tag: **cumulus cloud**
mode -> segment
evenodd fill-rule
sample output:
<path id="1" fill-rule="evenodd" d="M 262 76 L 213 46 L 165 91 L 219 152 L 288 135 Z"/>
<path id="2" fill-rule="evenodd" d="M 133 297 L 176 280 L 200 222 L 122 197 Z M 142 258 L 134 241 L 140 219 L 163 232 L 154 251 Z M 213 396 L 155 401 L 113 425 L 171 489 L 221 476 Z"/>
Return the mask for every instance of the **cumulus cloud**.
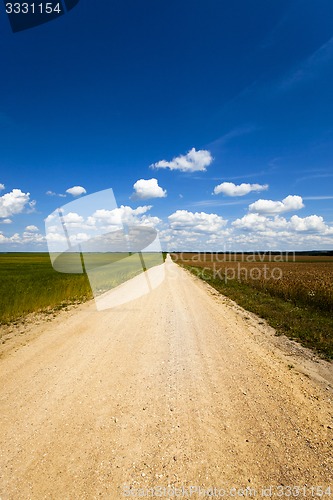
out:
<path id="1" fill-rule="evenodd" d="M 323 217 L 316 215 L 312 215 L 302 218 L 296 215 L 293 215 L 290 220 L 290 228 L 298 232 L 319 232 L 323 234 L 333 234 L 333 228 L 332 228 L 325 224 Z"/>
<path id="2" fill-rule="evenodd" d="M 171 170 L 179 170 L 184 172 L 205 171 L 208 166 L 212 163 L 213 159 L 211 153 L 207 150 L 197 150 L 193 148 L 185 155 L 181 155 L 172 159 L 171 161 L 162 160 L 149 166 L 152 168 L 168 168 Z"/>
<path id="3" fill-rule="evenodd" d="M 1 183 L 0 184 L 0 190 L 4 190 L 5 189 L 5 185 Z"/>
<path id="4" fill-rule="evenodd" d="M 45 243 L 46 240 L 44 235 L 41 234 L 35 231 L 34 232 L 30 231 L 24 231 L 21 238 L 16 241 L 18 242 L 24 245 L 24 244 L 31 243 L 38 244 Z"/>
<path id="5" fill-rule="evenodd" d="M 84 218 L 78 214 L 74 212 L 69 212 L 68 214 L 63 216 L 63 221 L 67 224 L 80 224 L 84 222 Z"/>
<path id="6" fill-rule="evenodd" d="M 301 196 L 293 195 L 289 195 L 281 201 L 276 201 L 270 200 L 260 199 L 253 203 L 249 205 L 249 211 L 261 214 L 276 214 L 291 211 L 298 210 L 304 207 L 303 201 Z"/>
<path id="7" fill-rule="evenodd" d="M 0 197 L 0 218 L 7 218 L 13 215 L 17 214 L 22 213 L 27 206 L 33 207 L 33 203 L 30 200 L 30 193 L 25 193 L 18 189 L 13 189 L 11 192 L 7 193 Z"/>
<path id="8" fill-rule="evenodd" d="M 16 233 L 11 236 L 6 236 L 0 233 L 0 244 L 7 245 L 7 248 L 16 248 L 21 247 L 20 250 L 26 248 L 26 245 L 32 245 L 31 248 L 36 248 L 34 247 L 40 248 L 40 245 L 45 243 L 45 238 L 42 234 L 33 232 L 26 231 L 21 234 Z"/>
<path id="9" fill-rule="evenodd" d="M 244 230 L 253 233 L 265 233 L 275 237 L 280 241 L 283 241 L 283 238 L 287 236 L 295 235 L 295 233 L 317 233 L 324 236 L 333 234 L 333 228 L 327 225 L 324 221 L 323 217 L 317 215 L 313 215 L 302 218 L 296 215 L 292 216 L 289 220 L 278 215 L 271 217 L 254 213 L 250 213 L 241 218 L 235 220 L 232 224 L 233 227 L 238 230 Z"/>
<path id="10" fill-rule="evenodd" d="M 93 215 L 87 219 L 88 224 L 94 225 L 97 223 L 103 223 L 108 226 L 114 226 L 118 227 L 124 223 L 129 224 L 135 224 L 143 221 L 145 219 L 141 218 L 153 207 L 150 205 L 144 206 L 140 206 L 134 209 L 129 206 L 122 205 L 116 209 L 110 210 L 102 209 L 95 211 Z"/>
<path id="11" fill-rule="evenodd" d="M 275 216 L 274 218 L 270 218 L 256 213 L 250 213 L 241 218 L 236 219 L 231 225 L 235 228 L 250 231 L 259 232 L 266 231 L 269 229 L 281 230 L 287 228 L 287 221 L 284 217 Z"/>
<path id="12" fill-rule="evenodd" d="M 147 180 L 143 179 L 139 179 L 133 186 L 135 191 L 131 198 L 135 199 L 162 198 L 167 196 L 167 191 L 162 189 L 158 184 L 158 179 L 152 178 Z"/>
<path id="13" fill-rule="evenodd" d="M 222 217 L 212 213 L 209 214 L 204 212 L 195 212 L 195 213 L 185 210 L 178 210 L 168 217 L 168 218 L 171 229 L 176 230 L 190 230 L 195 233 L 197 232 L 201 233 L 203 232 L 208 234 L 217 232 L 221 230 L 228 222 Z"/>
<path id="14" fill-rule="evenodd" d="M 12 222 L 12 220 L 8 218 L 1 220 L 0 223 L 5 224 L 11 224 Z"/>
<path id="15" fill-rule="evenodd" d="M 162 219 L 146 214 L 153 207 L 150 205 L 146 205 L 134 208 L 124 205 L 121 206 L 112 210 L 107 210 L 103 209 L 95 211 L 92 216 L 87 218 L 87 224 L 90 226 L 102 228 L 112 231 L 114 229 L 118 229 L 123 227 L 123 224 L 148 226 L 153 227 L 160 223 Z"/>
<path id="16" fill-rule="evenodd" d="M 243 196 L 253 191 L 256 192 L 267 190 L 269 186 L 266 184 L 264 185 L 243 183 L 239 185 L 235 185 L 234 183 L 228 182 L 223 182 L 215 187 L 213 194 L 217 195 L 221 193 L 227 196 L 235 197 L 236 196 Z"/>
<path id="17" fill-rule="evenodd" d="M 75 245 L 88 241 L 91 237 L 91 235 L 84 232 L 82 232 L 78 233 L 69 235 L 70 244 Z"/>
<path id="18" fill-rule="evenodd" d="M 47 235 L 51 234 L 53 235 L 63 233 L 63 225 L 65 225 L 66 229 L 69 233 L 76 233 L 80 230 L 84 230 L 88 227 L 85 221 L 84 217 L 75 212 L 69 212 L 68 214 L 62 215 L 58 220 L 58 217 L 53 215 L 49 216 L 45 219 Z M 54 241 L 52 235 L 49 241 Z M 95 229 L 90 227 L 89 229 Z"/>
<path id="19" fill-rule="evenodd" d="M 133 238 L 134 227 L 145 227 L 154 228 L 162 221 L 157 217 L 151 216 L 147 213 L 151 208 L 151 206 L 140 206 L 134 209 L 128 206 L 121 206 L 112 210 L 103 209 L 96 210 L 90 215 L 85 212 L 83 216 L 79 213 L 73 211 L 59 217 L 60 213 L 52 214 L 45 219 L 45 223 L 48 246 L 54 251 L 66 251 L 69 239 L 72 246 L 89 240 L 90 249 L 93 248 L 99 251 L 109 251 L 108 243 L 115 244 L 119 238 L 119 244 L 124 244 L 125 242 L 122 231 L 124 230 L 127 235 L 132 231 L 131 236 Z M 66 228 L 64 232 L 64 224 Z"/>
<path id="20" fill-rule="evenodd" d="M 20 241 L 20 235 L 17 233 L 16 233 L 12 236 L 11 237 L 7 237 L 1 233 L 0 234 L 0 244 L 13 243 L 17 243 L 15 242 Z"/>
<path id="21" fill-rule="evenodd" d="M 333 227 L 324 222 L 323 218 L 317 215 L 313 215 L 302 218 L 295 215 L 289 219 L 278 214 L 272 215 L 267 215 L 255 213 L 250 213 L 236 220 L 228 226 L 219 225 L 218 220 L 216 228 L 211 222 L 206 225 L 207 214 L 194 214 L 181 209 L 169 216 L 169 228 L 160 231 L 160 238 L 165 248 L 171 251 L 233 251 L 237 249 L 241 251 L 276 250 L 299 250 L 332 248 L 333 242 Z"/>
<path id="22" fill-rule="evenodd" d="M 50 190 L 46 192 L 46 195 L 51 196 L 56 196 L 64 198 L 67 196 L 64 194 L 59 194 L 54 192 Z"/>
<path id="23" fill-rule="evenodd" d="M 66 190 L 66 193 L 70 194 L 75 197 L 79 196 L 86 193 L 87 192 L 85 188 L 81 186 L 73 186 L 73 187 Z"/>
<path id="24" fill-rule="evenodd" d="M 39 230 L 37 226 L 33 225 L 30 225 L 26 226 L 25 230 L 29 232 L 38 232 Z"/>

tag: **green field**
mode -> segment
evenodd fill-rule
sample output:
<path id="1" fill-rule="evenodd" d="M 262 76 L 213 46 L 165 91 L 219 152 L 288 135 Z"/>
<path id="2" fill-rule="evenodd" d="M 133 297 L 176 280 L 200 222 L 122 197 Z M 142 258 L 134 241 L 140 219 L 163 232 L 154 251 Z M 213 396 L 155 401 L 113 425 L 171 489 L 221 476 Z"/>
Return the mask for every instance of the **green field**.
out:
<path id="1" fill-rule="evenodd" d="M 38 311 L 49 311 L 53 309 L 59 309 L 69 304 L 80 302 L 93 298 L 91 287 L 86 273 L 80 274 L 61 273 L 54 270 L 48 253 L 1 253 L 0 258 L 0 324 L 5 324 L 18 319 L 30 313 Z M 93 284 L 95 292 L 102 293 L 112 288 L 142 272 L 142 266 L 138 254 L 126 254 L 107 253 L 85 255 L 85 267 Z M 145 267 L 149 268 L 161 263 L 161 255 L 156 253 L 145 253 L 144 258 Z M 73 269 L 73 261 L 78 261 L 78 254 L 66 254 L 65 261 L 61 263 L 63 270 L 67 266 L 68 270 Z"/>

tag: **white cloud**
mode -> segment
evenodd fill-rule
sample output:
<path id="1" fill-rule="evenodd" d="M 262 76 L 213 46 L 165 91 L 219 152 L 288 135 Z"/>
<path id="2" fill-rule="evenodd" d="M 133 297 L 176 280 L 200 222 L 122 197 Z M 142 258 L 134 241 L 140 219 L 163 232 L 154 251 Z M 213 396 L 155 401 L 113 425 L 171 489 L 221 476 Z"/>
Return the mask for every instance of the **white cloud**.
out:
<path id="1" fill-rule="evenodd" d="M 171 161 L 162 160 L 149 166 L 152 168 L 168 168 L 171 170 L 179 170 L 184 172 L 205 171 L 208 166 L 212 163 L 213 159 L 211 153 L 207 150 L 197 150 L 193 148 L 185 155 L 181 155 L 172 159 Z"/>
<path id="2" fill-rule="evenodd" d="M 134 209 L 128 206 L 121 206 L 112 210 L 101 209 L 97 210 L 90 215 L 86 214 L 83 216 L 74 211 L 62 216 L 60 220 L 57 215 L 51 215 L 45 220 L 48 246 L 54 251 L 64 251 L 68 243 L 67 238 L 69 238 L 72 245 L 93 239 L 92 245 L 100 245 L 102 249 L 107 243 L 107 238 L 105 238 L 106 233 L 114 233 L 114 237 L 109 235 L 110 239 L 117 239 L 117 234 L 124 229 L 124 225 L 131 226 L 136 226 L 155 227 L 162 221 L 157 217 L 151 216 L 147 214 L 152 206 L 141 206 Z M 124 243 L 122 235 L 118 234 L 119 239 Z M 63 229 L 63 223 L 66 227 L 66 235 Z"/>
<path id="3" fill-rule="evenodd" d="M 122 217 L 125 217 L 127 219 L 137 215 L 141 215 L 145 213 L 150 210 L 152 206 L 141 206 L 134 209 L 128 206 L 121 206 L 115 209 L 111 210 L 106 210 L 104 209 L 98 210 L 92 215 L 95 217 L 101 219 L 107 220 L 108 222 L 112 222 L 117 223 L 122 221 Z"/>
<path id="4" fill-rule="evenodd" d="M 132 196 L 133 199 L 139 199 L 158 198 L 162 198 L 167 196 L 167 191 L 162 189 L 158 184 L 158 179 L 152 178 L 147 180 L 143 179 L 138 180 L 133 186 L 135 191 Z"/>
<path id="5" fill-rule="evenodd" d="M 12 220 L 8 218 L 1 220 L 0 223 L 5 224 L 11 224 L 12 222 Z"/>
<path id="6" fill-rule="evenodd" d="M 56 219 L 57 217 L 58 216 L 54 214 L 56 213 L 53 213 L 49 215 L 44 219 L 45 222 L 49 222 Z"/>
<path id="7" fill-rule="evenodd" d="M 298 210 L 304 207 L 303 201 L 301 196 L 293 195 L 289 195 L 281 201 L 276 201 L 270 200 L 260 199 L 253 203 L 249 205 L 249 211 L 261 214 L 276 214 L 291 211 Z"/>
<path id="8" fill-rule="evenodd" d="M 23 212 L 27 205 L 33 206 L 31 201 L 29 204 L 30 197 L 30 193 L 24 193 L 19 189 L 13 189 L 11 192 L 7 193 L 0 197 L 0 218 L 7 218 L 13 215 L 18 214 Z"/>
<path id="9" fill-rule="evenodd" d="M 64 198 L 67 196 L 64 194 L 58 194 L 54 192 L 49 190 L 49 191 L 46 192 L 46 195 L 51 196 L 56 196 Z"/>
<path id="10" fill-rule="evenodd" d="M 77 225 L 82 223 L 84 222 L 84 218 L 78 214 L 74 212 L 69 212 L 68 214 L 63 216 L 63 222 L 65 222 L 67 224 L 73 225 L 73 224 Z"/>
<path id="11" fill-rule="evenodd" d="M 190 230 L 194 233 L 201 233 L 203 232 L 208 234 L 217 232 L 221 230 L 228 222 L 222 217 L 212 213 L 210 214 L 203 212 L 197 212 L 193 213 L 186 210 L 178 210 L 168 217 L 168 218 L 171 229 L 176 230 Z"/>
<path id="12" fill-rule="evenodd" d="M 69 212 L 69 213 L 63 216 L 61 222 L 66 224 L 66 227 L 74 229 L 75 228 L 79 228 L 84 229 L 85 227 L 84 221 L 84 217 L 74 212 Z"/>
<path id="13" fill-rule="evenodd" d="M 162 243 L 162 247 L 170 251 L 176 250 L 181 251 L 213 251 L 224 249 L 224 243 L 229 234 L 230 230 L 224 227 L 223 222 L 221 225 L 221 221 L 217 221 L 218 228 L 213 233 L 211 230 L 211 224 L 206 224 L 203 222 L 198 229 L 193 229 L 192 225 L 184 228 L 179 227 L 175 228 L 170 227 L 159 232 L 159 238 Z"/>
<path id="14" fill-rule="evenodd" d="M 67 243 L 67 239 L 65 235 L 65 234 L 58 233 L 55 231 L 51 231 L 53 232 L 48 231 L 46 235 L 46 239 L 48 243 Z"/>
<path id="15" fill-rule="evenodd" d="M 24 245 L 28 245 L 33 244 L 40 248 L 40 244 L 45 243 L 45 238 L 42 234 L 30 232 L 23 232 L 22 235 L 16 233 L 11 236 L 7 237 L 0 233 L 0 244 L 7 244 L 9 249 L 13 247 L 16 248 L 19 246 L 24 248 Z"/>
<path id="16" fill-rule="evenodd" d="M 333 234 L 333 228 L 326 225 L 324 221 L 323 217 L 315 215 L 308 216 L 303 218 L 301 218 L 295 215 L 290 218 L 290 228 L 298 232 L 319 232 L 323 234 Z"/>
<path id="17" fill-rule="evenodd" d="M 13 243 L 14 243 L 18 240 L 20 240 L 20 237 L 18 233 L 15 233 L 13 236 L 9 237 L 4 236 L 1 232 L 0 235 L 0 244 Z"/>
<path id="18" fill-rule="evenodd" d="M 87 192 L 85 188 L 81 186 L 73 186 L 73 187 L 66 190 L 66 193 L 70 194 L 75 197 L 79 196 L 86 193 Z"/>
<path id="19" fill-rule="evenodd" d="M 333 234 L 333 228 L 327 225 L 324 221 L 323 217 L 317 215 L 313 215 L 302 218 L 296 215 L 292 216 L 289 221 L 283 217 L 278 216 L 270 217 L 254 213 L 250 213 L 241 218 L 235 220 L 231 225 L 235 228 L 257 233 L 259 232 L 274 231 L 275 237 L 279 238 L 288 234 L 303 232 L 314 233 L 319 233 L 323 235 Z"/>
<path id="20" fill-rule="evenodd" d="M 86 228 L 111 231 L 123 228 L 123 224 L 134 225 L 138 225 L 154 227 L 161 223 L 161 219 L 155 216 L 148 215 L 147 212 L 153 207 L 150 205 L 144 206 L 140 206 L 134 209 L 129 206 L 123 206 L 124 205 L 112 210 L 101 209 L 94 212 L 92 216 L 88 217 L 86 223 Z"/>
<path id="21" fill-rule="evenodd" d="M 1 183 L 0 184 L 0 190 L 4 190 L 5 189 L 5 185 Z"/>
<path id="22" fill-rule="evenodd" d="M 24 231 L 21 238 L 17 240 L 17 242 L 23 244 L 32 243 L 36 244 L 37 243 L 43 243 L 47 240 L 45 240 L 45 236 L 37 232 Z"/>
<path id="23" fill-rule="evenodd" d="M 217 195 L 221 193 L 227 196 L 233 196 L 231 197 L 239 196 L 243 196 L 253 191 L 257 192 L 267 190 L 269 186 L 267 185 L 253 184 L 243 183 L 239 185 L 235 185 L 234 183 L 228 182 L 223 182 L 215 187 L 213 194 Z"/>
<path id="24" fill-rule="evenodd" d="M 145 225 L 143 226 L 155 227 L 161 223 L 162 221 L 159 217 L 146 215 L 141 218 L 140 224 Z"/>
<path id="25" fill-rule="evenodd" d="M 82 233 L 73 234 L 69 236 L 70 243 L 73 245 L 78 245 L 76 244 L 82 243 L 89 240 L 91 237 L 91 235 L 82 232 Z"/>
<path id="26" fill-rule="evenodd" d="M 164 247 L 170 251 L 176 250 L 181 251 L 224 251 L 293 250 L 299 250 L 333 248 L 333 227 L 326 224 L 321 216 L 314 215 L 302 218 L 294 216 L 289 219 L 279 215 L 270 216 L 254 213 L 250 213 L 241 218 L 235 220 L 231 225 L 227 226 L 225 220 L 216 214 L 194 213 L 183 210 L 178 210 L 169 216 L 169 228 L 163 229 L 159 234 Z"/>
<path id="27" fill-rule="evenodd" d="M 272 228 L 276 230 L 279 229 L 279 230 L 287 228 L 287 222 L 285 218 L 277 216 L 273 218 L 269 218 L 263 215 L 260 215 L 256 213 L 250 213 L 241 218 L 236 219 L 232 224 L 233 227 L 239 229 L 256 232 L 262 232 Z"/>
<path id="28" fill-rule="evenodd" d="M 25 230 L 29 232 L 38 232 L 39 230 L 37 226 L 33 225 L 30 225 L 26 226 Z"/>

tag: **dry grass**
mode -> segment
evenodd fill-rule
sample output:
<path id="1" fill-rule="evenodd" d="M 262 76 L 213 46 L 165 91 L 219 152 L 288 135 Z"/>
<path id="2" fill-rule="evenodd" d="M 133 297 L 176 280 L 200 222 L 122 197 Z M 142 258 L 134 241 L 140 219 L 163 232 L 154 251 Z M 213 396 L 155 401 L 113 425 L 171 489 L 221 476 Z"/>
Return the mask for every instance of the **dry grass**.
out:
<path id="1" fill-rule="evenodd" d="M 234 299 L 241 305 L 265 318 L 280 333 L 286 334 L 290 337 L 299 339 L 306 345 L 316 349 L 333 359 L 333 257 L 291 256 L 264 256 L 257 255 L 201 254 L 183 253 L 181 254 L 172 254 L 172 258 L 180 264 L 188 268 L 198 276 L 210 282 L 218 290 Z"/>

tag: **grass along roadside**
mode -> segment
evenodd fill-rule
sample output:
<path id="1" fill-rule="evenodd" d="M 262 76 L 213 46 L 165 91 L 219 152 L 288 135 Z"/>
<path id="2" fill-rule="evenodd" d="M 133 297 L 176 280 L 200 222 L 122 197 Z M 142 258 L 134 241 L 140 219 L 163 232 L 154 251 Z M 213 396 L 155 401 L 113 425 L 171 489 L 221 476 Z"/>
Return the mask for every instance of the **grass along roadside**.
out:
<path id="1" fill-rule="evenodd" d="M 305 346 L 311 348 L 327 359 L 333 359 L 333 319 L 331 311 L 324 311 L 317 307 L 277 296 L 273 293 L 272 289 L 262 290 L 250 284 L 237 280 L 223 280 L 213 275 L 213 271 L 206 268 L 204 273 L 202 267 L 185 264 L 179 261 L 179 264 L 187 269 L 197 276 L 203 279 L 221 293 L 227 296 L 236 302 L 245 309 L 256 314 L 267 321 L 276 331 L 278 336 L 283 334 L 291 339 L 300 341 Z"/>
<path id="2" fill-rule="evenodd" d="M 15 254 L 9 253 L 0 255 L 0 324 L 7 324 L 33 312 L 64 308 L 69 304 L 80 302 L 92 298 L 91 290 L 87 276 L 83 274 L 64 274 L 56 272 L 52 267 L 48 253 L 29 253 Z"/>
<path id="3" fill-rule="evenodd" d="M 86 267 L 90 267 L 90 282 L 86 273 L 82 274 L 61 273 L 54 270 L 51 264 L 49 253 L 0 253 L 0 325 L 8 324 L 22 318 L 31 313 L 38 312 L 46 312 L 50 313 L 64 308 L 72 304 L 80 303 L 93 298 L 91 284 L 93 284 L 95 293 L 101 293 L 114 287 L 142 272 L 142 264 L 137 254 L 133 254 L 132 258 L 124 260 L 129 254 L 120 254 L 110 253 L 85 255 Z M 144 262 L 147 269 L 161 263 L 161 255 L 154 253 L 146 253 L 144 257 Z M 69 263 L 68 270 L 70 270 L 73 255 L 68 254 Z M 166 254 L 162 254 L 164 259 Z M 115 268 L 115 272 L 111 272 Z"/>

